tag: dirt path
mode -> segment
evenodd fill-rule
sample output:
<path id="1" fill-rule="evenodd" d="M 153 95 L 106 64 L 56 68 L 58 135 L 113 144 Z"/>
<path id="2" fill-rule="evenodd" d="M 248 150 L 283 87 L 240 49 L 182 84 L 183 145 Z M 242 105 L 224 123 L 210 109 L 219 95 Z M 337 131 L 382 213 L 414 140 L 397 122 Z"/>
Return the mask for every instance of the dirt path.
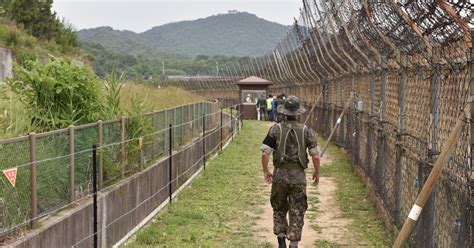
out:
<path id="1" fill-rule="evenodd" d="M 272 246 L 270 247 L 278 247 L 276 241 L 276 237 L 273 233 L 273 211 L 269 201 L 271 186 L 262 183 L 262 189 L 261 191 L 268 199 L 263 207 L 263 213 L 257 218 L 256 235 L 262 242 L 266 242 Z M 306 215 L 305 218 L 305 224 L 303 228 L 303 233 L 302 240 L 298 246 L 303 248 L 307 247 L 314 247 L 315 238 L 317 235 L 316 231 L 311 227 L 313 223 Z M 310 187 L 308 184 L 308 195 L 314 195 L 315 187 L 311 185 Z M 309 204 L 308 211 L 314 210 L 315 205 Z"/>
<path id="2" fill-rule="evenodd" d="M 311 182 L 311 173 L 307 174 L 308 185 L 307 189 L 308 199 L 308 210 L 305 216 L 305 223 L 301 242 L 299 243 L 299 247 L 305 248 L 308 247 L 315 247 L 316 243 L 330 245 L 352 246 L 358 243 L 352 239 L 347 226 L 351 223 L 351 219 L 342 218 L 342 213 L 337 204 L 335 196 L 337 189 L 336 183 L 334 178 L 326 177 L 321 177 L 319 186 L 314 186 Z M 273 220 L 272 216 L 273 212 L 269 200 L 266 200 L 264 207 L 262 205 L 263 213 L 257 217 L 256 224 L 256 235 L 262 242 L 266 242 L 272 247 L 277 247 L 276 238 L 273 232 Z M 271 186 L 262 182 L 260 193 L 261 192 L 268 198 L 270 194 Z M 330 155 L 324 155 L 322 162 L 322 166 L 326 166 L 331 163 L 331 159 Z M 308 167 L 313 168 L 312 163 Z"/>

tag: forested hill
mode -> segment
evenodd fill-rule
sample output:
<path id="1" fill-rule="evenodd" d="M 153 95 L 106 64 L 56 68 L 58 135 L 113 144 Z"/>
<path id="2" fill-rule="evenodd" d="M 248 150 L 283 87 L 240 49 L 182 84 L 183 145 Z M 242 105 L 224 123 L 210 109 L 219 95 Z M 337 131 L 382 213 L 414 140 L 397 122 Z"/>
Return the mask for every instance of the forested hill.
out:
<path id="1" fill-rule="evenodd" d="M 155 27 L 142 33 L 136 33 L 129 31 L 121 31 L 115 30 L 109 27 L 103 27 L 78 31 L 80 39 L 87 42 L 98 43 L 108 48 L 136 55 L 152 55 L 175 54 L 193 57 L 200 54 L 209 55 L 214 55 L 219 54 L 231 56 L 252 56 L 261 55 L 270 50 L 279 38 L 283 36 L 287 31 L 289 27 L 276 23 L 267 21 L 252 14 L 244 12 L 238 12 L 236 13 L 220 14 L 192 21 L 185 21 L 167 24 L 162 26 Z"/>

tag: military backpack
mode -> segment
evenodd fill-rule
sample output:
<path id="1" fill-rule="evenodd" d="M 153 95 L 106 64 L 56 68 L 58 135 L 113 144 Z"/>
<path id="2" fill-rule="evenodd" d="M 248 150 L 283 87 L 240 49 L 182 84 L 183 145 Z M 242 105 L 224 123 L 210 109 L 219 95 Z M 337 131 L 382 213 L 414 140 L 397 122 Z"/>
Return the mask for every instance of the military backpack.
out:
<path id="1" fill-rule="evenodd" d="M 279 140 L 278 147 L 276 151 L 273 156 L 274 167 L 280 167 L 286 163 L 299 163 L 302 167 L 306 169 L 309 162 L 306 151 L 306 144 L 304 134 L 307 127 L 303 124 L 297 123 L 285 123 L 281 124 L 277 124 L 280 129 L 280 135 Z M 290 132 L 294 132 L 296 140 L 298 146 L 296 154 L 291 156 L 287 154 L 287 143 Z"/>

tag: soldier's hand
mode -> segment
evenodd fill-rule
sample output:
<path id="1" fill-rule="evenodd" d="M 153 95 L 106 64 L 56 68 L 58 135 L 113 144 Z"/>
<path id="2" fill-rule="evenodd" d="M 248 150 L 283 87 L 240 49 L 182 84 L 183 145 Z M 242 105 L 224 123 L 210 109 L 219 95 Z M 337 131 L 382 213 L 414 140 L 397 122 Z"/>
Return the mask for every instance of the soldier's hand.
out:
<path id="1" fill-rule="evenodd" d="M 272 182 L 272 177 L 273 177 L 271 172 L 267 171 L 265 172 L 264 173 L 264 179 L 266 183 L 271 184 Z"/>
<path id="2" fill-rule="evenodd" d="M 313 175 L 312 180 L 313 178 L 314 185 L 318 185 L 319 183 L 320 173 L 318 172 L 314 172 Z"/>

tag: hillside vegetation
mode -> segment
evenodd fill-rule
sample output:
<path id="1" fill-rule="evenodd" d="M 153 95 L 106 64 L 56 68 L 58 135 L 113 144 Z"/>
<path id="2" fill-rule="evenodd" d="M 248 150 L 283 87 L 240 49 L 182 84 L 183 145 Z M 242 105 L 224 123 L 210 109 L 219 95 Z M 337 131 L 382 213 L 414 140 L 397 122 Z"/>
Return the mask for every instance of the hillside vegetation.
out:
<path id="1" fill-rule="evenodd" d="M 25 60 L 34 59 L 51 54 L 65 56 L 75 57 L 79 56 L 79 42 L 78 38 L 70 24 L 58 19 L 55 12 L 51 10 L 53 0 L 36 1 L 24 0 L 0 0 L 0 46 L 10 48 L 15 52 L 17 61 L 21 63 Z"/>
<path id="2" fill-rule="evenodd" d="M 194 57 L 201 54 L 207 55 L 248 56 L 255 56 L 262 55 L 271 49 L 277 40 L 287 32 L 288 27 L 277 23 L 267 21 L 252 14 L 244 12 L 221 14 L 192 21 L 185 21 L 168 24 L 156 27 L 142 33 L 115 30 L 109 27 L 103 27 L 78 31 L 79 39 L 86 42 L 98 43 L 107 48 L 135 55 L 141 55 L 149 58 L 166 57 L 168 53 L 190 57 Z"/>

